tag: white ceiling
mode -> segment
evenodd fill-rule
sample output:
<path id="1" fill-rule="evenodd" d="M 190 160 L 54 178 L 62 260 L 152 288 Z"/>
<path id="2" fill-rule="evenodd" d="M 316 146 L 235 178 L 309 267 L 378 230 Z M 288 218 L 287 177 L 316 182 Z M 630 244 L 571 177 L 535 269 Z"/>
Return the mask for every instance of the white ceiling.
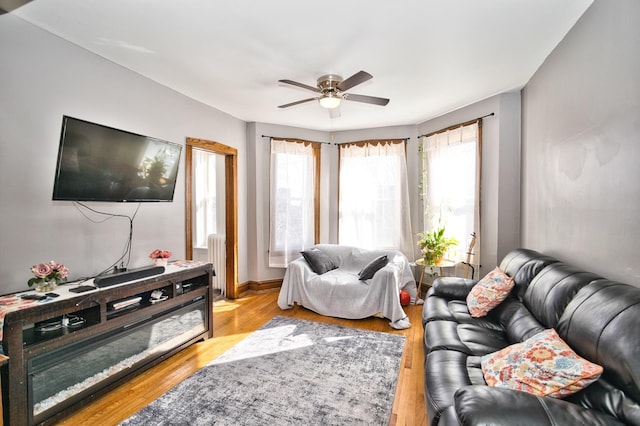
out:
<path id="1" fill-rule="evenodd" d="M 593 0 L 326 0 L 320 1 L 276 0 L 35 0 L 11 13 L 67 40 L 192 98 L 243 120 L 331 131 L 415 124 L 499 93 L 521 89 Z M 314 96 L 313 92 L 279 83 L 278 79 L 289 79 L 314 86 L 319 76 L 333 72 L 346 78 L 360 70 L 371 73 L 375 77 L 348 92 L 392 99 L 386 107 L 350 102 L 342 102 L 340 118 L 332 118 L 316 101 L 280 110 L 279 105 Z"/>

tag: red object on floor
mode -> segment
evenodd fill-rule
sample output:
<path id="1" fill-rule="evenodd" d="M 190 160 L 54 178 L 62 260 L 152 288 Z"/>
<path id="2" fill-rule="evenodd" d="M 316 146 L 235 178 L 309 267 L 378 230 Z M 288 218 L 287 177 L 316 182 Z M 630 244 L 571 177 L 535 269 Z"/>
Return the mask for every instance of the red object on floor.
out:
<path id="1" fill-rule="evenodd" d="M 402 306 L 408 306 L 410 303 L 410 297 L 409 293 L 403 290 L 401 290 L 400 293 L 400 302 Z"/>

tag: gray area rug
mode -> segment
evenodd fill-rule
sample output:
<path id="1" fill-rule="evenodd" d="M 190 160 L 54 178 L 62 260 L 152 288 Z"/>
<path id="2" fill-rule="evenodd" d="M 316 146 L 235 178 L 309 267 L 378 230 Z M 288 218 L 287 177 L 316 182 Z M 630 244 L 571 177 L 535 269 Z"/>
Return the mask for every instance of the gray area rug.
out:
<path id="1" fill-rule="evenodd" d="M 404 336 L 363 330 L 283 317 L 276 317 L 209 364 L 125 421 L 121 425 L 389 425 L 390 418 L 404 344 Z"/>

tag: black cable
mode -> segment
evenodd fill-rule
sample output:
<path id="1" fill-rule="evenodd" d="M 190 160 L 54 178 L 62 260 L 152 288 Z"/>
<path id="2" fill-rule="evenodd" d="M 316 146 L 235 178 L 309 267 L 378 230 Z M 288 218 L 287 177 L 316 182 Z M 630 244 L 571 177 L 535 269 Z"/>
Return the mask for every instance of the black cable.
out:
<path id="1" fill-rule="evenodd" d="M 461 262 L 461 263 L 469 267 L 470 267 L 471 271 L 471 279 L 474 279 L 475 273 L 475 267 L 471 263 L 463 262 L 465 261 Z"/>
<path id="2" fill-rule="evenodd" d="M 93 223 L 99 224 L 114 218 L 126 218 L 129 222 L 129 230 L 128 237 L 120 257 L 108 267 L 94 277 L 100 276 L 114 269 L 120 263 L 122 263 L 126 257 L 126 267 L 129 263 L 131 258 L 131 253 L 133 230 L 133 222 L 139 210 L 141 203 L 138 204 L 134 213 L 132 216 L 103 212 L 90 207 L 83 203 L 78 201 L 74 201 L 74 205 L 79 212 L 88 220 Z M 82 210 L 78 208 L 78 205 L 94 213 L 107 216 L 105 219 L 99 221 L 95 220 L 87 215 Z"/>

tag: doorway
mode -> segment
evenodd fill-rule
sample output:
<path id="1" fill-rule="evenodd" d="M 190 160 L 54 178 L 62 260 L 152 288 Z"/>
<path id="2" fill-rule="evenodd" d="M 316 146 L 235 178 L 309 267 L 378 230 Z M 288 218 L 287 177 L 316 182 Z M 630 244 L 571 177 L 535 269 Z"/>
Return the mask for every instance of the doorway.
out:
<path id="1" fill-rule="evenodd" d="M 195 159 L 209 156 L 215 164 L 223 165 L 223 172 L 217 166 L 216 176 L 220 176 L 220 181 L 224 177 L 223 191 L 217 191 L 223 193 L 224 197 L 217 197 L 218 204 L 224 199 L 224 207 L 220 206 L 216 209 L 224 213 L 218 216 L 224 216 L 224 225 L 217 224 L 216 228 L 219 232 L 224 229 L 226 255 L 225 282 L 226 297 L 233 299 L 238 297 L 237 238 L 237 150 L 233 148 L 217 142 L 191 138 L 186 139 L 186 189 L 185 193 L 186 203 L 186 259 L 194 260 L 194 247 L 204 244 L 195 235 L 196 226 L 195 219 L 197 197 L 195 191 L 194 179 L 196 175 Z M 221 160 L 217 162 L 216 157 L 220 156 Z"/>

